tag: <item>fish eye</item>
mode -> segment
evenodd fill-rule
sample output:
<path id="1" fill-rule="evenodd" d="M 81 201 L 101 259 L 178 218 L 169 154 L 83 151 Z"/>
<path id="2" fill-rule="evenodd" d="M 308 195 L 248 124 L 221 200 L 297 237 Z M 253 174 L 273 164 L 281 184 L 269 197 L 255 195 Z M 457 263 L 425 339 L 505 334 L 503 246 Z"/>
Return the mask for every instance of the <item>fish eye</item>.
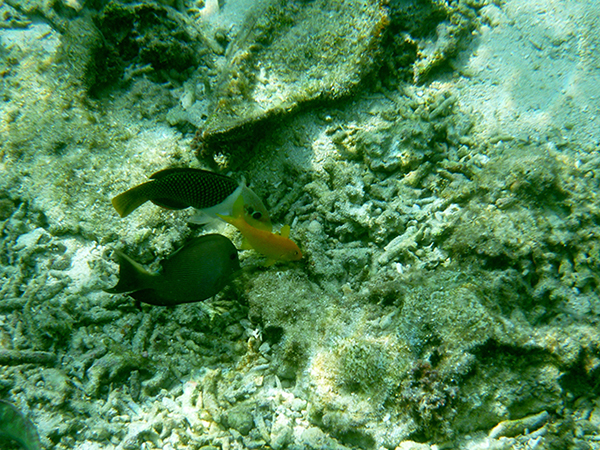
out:
<path id="1" fill-rule="evenodd" d="M 261 212 L 256 210 L 252 207 L 250 206 L 246 206 L 246 213 L 255 220 L 260 220 L 263 216 Z"/>

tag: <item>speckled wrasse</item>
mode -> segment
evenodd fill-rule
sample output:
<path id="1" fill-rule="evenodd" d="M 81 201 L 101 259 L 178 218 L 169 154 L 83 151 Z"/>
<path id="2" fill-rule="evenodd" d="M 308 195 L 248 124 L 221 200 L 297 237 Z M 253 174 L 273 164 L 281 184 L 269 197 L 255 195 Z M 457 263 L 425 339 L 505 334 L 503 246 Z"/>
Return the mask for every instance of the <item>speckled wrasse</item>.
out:
<path id="1" fill-rule="evenodd" d="M 258 228 L 270 231 L 272 227 L 268 213 L 264 205 L 257 195 L 247 187 L 244 182 L 238 183 L 230 177 L 201 169 L 183 168 L 172 168 L 157 172 L 150 176 L 151 181 L 136 186 L 112 198 L 112 204 L 121 217 L 126 217 L 143 204 L 148 201 L 167 209 L 177 210 L 192 207 L 199 211 L 190 221 L 203 224 L 218 214 L 229 215 L 236 200 L 241 197 L 244 205 L 244 219 L 254 226 Z"/>

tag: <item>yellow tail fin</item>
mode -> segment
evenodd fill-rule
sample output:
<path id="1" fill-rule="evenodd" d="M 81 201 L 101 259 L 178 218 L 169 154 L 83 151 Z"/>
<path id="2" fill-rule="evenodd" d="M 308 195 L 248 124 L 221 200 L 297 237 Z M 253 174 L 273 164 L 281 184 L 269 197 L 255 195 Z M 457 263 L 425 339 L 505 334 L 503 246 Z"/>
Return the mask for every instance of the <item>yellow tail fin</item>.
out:
<path id="1" fill-rule="evenodd" d="M 118 195 L 114 197 L 111 201 L 115 209 L 121 217 L 125 217 L 128 215 L 148 200 L 148 199 L 145 195 L 145 185 L 140 185 Z"/>

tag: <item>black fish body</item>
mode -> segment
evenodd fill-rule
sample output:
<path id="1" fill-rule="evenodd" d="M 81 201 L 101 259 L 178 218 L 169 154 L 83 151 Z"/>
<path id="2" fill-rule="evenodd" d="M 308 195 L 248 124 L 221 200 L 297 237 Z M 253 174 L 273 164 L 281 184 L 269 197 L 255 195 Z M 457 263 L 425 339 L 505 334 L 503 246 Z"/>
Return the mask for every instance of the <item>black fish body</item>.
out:
<path id="1" fill-rule="evenodd" d="M 228 238 L 218 234 L 208 234 L 193 239 L 171 255 L 168 259 L 161 261 L 161 270 L 157 273 L 151 273 L 129 257 L 117 251 L 120 265 L 119 280 L 116 286 L 105 291 L 111 293 L 126 293 L 140 302 L 161 306 L 168 306 L 205 300 L 220 292 L 240 268 L 237 250 Z"/>
<path id="2" fill-rule="evenodd" d="M 113 198 L 111 202 L 121 217 L 125 217 L 147 201 L 151 201 L 159 206 L 169 209 L 183 209 L 189 207 L 204 209 L 221 203 L 237 189 L 239 184 L 230 177 L 201 169 L 183 168 L 172 168 L 157 172 L 149 177 L 153 180 L 137 186 Z"/>

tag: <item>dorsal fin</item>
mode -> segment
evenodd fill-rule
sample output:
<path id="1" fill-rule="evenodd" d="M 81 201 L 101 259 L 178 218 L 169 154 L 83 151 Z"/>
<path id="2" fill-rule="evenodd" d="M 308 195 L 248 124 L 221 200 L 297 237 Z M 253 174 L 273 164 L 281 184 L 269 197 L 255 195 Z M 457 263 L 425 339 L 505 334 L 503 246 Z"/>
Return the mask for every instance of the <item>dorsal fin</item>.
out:
<path id="1" fill-rule="evenodd" d="M 164 169 L 154 173 L 148 178 L 153 179 L 159 179 L 169 175 L 173 173 L 189 171 L 191 169 L 187 168 L 170 168 L 168 169 Z"/>
<path id="2" fill-rule="evenodd" d="M 164 169 L 159 171 L 152 174 L 149 178 L 154 179 L 159 179 L 172 174 L 175 173 L 181 172 L 200 171 L 204 172 L 213 173 L 205 170 L 200 169 L 180 168 L 167 168 L 169 169 Z"/>
<path id="3" fill-rule="evenodd" d="M 225 178 L 230 181 L 234 181 L 231 178 L 225 175 L 217 173 L 202 169 L 192 168 L 187 168 L 184 167 L 180 168 L 170 168 L 161 170 L 152 174 L 149 178 L 152 179 L 159 179 L 174 173 L 188 173 L 193 172 L 198 173 L 203 173 L 209 176 L 214 177 L 218 177 Z"/>
<path id="4" fill-rule="evenodd" d="M 285 225 L 281 228 L 280 235 L 285 238 L 289 238 L 289 236 L 291 228 L 289 225 Z"/>

